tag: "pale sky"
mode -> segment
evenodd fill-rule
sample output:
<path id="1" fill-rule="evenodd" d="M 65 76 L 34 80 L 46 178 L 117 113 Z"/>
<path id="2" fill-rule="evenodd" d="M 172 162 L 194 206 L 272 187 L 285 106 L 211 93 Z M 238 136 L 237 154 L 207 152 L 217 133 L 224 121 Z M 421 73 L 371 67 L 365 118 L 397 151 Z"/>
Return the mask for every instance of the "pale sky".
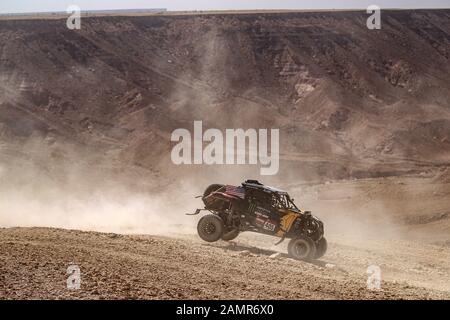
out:
<path id="1" fill-rule="evenodd" d="M 65 11 L 69 5 L 77 5 L 83 10 L 127 9 L 166 8 L 171 11 L 182 10 L 219 10 L 226 9 L 230 10 L 249 9 L 364 9 L 371 5 L 377 5 L 382 8 L 450 8 L 450 0 L 368 0 L 315 0 L 311 1 L 293 0 L 250 0 L 246 1 L 226 0 L 193 0 L 189 1 L 183 0 L 80 0 L 0 0 L 0 13 L 35 12 L 60 11 Z"/>

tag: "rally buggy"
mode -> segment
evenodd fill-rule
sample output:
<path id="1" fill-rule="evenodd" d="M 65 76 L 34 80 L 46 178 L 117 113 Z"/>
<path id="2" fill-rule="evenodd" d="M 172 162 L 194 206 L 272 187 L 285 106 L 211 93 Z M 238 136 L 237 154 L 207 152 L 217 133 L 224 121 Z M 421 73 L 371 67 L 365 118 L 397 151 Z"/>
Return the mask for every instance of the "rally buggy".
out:
<path id="1" fill-rule="evenodd" d="M 281 238 L 277 245 L 287 238 L 290 239 L 288 246 L 288 252 L 290 256 L 296 259 L 308 261 L 322 257 L 327 249 L 327 242 L 324 236 L 323 222 L 309 212 L 298 209 L 294 202 L 286 192 L 272 187 L 266 186 L 255 180 L 247 180 L 240 186 L 235 186 L 215 184 L 209 186 L 201 197 L 205 205 L 204 209 L 197 209 L 194 214 L 198 214 L 203 210 L 212 212 L 202 217 L 198 223 L 197 230 L 201 239 L 208 242 L 214 242 L 221 239 L 227 241 L 232 240 L 238 236 L 240 232 L 250 231 L 275 236 Z"/>

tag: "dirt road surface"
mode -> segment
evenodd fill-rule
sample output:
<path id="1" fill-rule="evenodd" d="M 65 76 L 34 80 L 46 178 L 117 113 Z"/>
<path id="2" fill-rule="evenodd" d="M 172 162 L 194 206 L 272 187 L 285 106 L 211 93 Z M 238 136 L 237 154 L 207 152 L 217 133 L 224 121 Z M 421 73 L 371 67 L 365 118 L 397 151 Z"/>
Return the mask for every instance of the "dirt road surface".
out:
<path id="1" fill-rule="evenodd" d="M 295 261 L 273 251 L 251 246 L 254 236 L 242 235 L 242 239 L 232 243 L 205 244 L 192 235 L 182 239 L 148 236 L 126 235 L 45 228 L 9 228 L 0 230 L 0 299 L 62 299 L 273 299 L 450 299 L 449 281 L 450 269 L 450 249 L 446 247 L 397 242 L 392 250 L 384 243 L 363 248 L 355 244 L 335 243 L 331 241 L 329 253 L 322 260 L 311 263 Z M 379 291 L 367 290 L 367 265 L 380 260 L 383 280 Z M 67 267 L 74 264 L 79 265 L 81 272 L 81 290 L 67 290 Z M 427 277 L 441 280 L 442 288 L 431 288 Z M 257 238 L 260 244 L 266 240 L 268 246 L 273 240 Z"/>

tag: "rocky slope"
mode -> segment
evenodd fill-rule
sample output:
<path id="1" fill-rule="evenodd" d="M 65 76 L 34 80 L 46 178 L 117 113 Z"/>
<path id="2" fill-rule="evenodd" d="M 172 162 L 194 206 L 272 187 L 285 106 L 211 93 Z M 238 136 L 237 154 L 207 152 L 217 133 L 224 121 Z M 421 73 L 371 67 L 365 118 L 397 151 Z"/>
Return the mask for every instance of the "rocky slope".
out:
<path id="1" fill-rule="evenodd" d="M 66 29 L 65 19 L 0 20 L 0 138 L 4 142 L 2 158 L 14 159 L 17 154 L 36 159 L 25 142 L 39 143 L 40 151 L 46 148 L 44 164 L 56 159 L 68 161 L 76 154 L 98 154 L 111 167 L 125 167 L 161 177 L 186 173 L 170 162 L 170 133 L 177 128 L 192 128 L 194 120 L 203 120 L 206 128 L 280 128 L 282 161 L 279 178 L 311 180 L 317 179 L 396 175 L 433 169 L 437 166 L 448 166 L 450 155 L 450 107 L 449 102 L 450 10 L 418 10 L 414 11 L 382 11 L 382 30 L 369 30 L 366 26 L 367 13 L 361 12 L 322 12 L 171 15 L 163 16 L 83 17 L 81 30 Z"/>

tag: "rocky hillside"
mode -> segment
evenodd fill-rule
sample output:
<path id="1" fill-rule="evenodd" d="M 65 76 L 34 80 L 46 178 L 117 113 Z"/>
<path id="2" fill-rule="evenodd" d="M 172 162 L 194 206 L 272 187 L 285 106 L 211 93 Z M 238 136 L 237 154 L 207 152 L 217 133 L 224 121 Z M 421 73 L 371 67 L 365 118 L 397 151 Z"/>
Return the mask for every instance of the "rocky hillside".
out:
<path id="1" fill-rule="evenodd" d="M 450 10 L 420 10 L 416 11 L 383 11 L 381 30 L 367 30 L 365 12 L 270 13 L 197 15 L 89 17 L 82 19 L 82 30 L 68 30 L 65 19 L 0 20 L 0 137 L 3 161 L 14 161 L 17 157 L 40 161 L 44 168 L 53 158 L 71 163 L 71 152 L 98 155 L 114 168 L 122 167 L 161 176 L 181 172 L 170 161 L 170 133 L 177 128 L 192 128 L 194 120 L 202 120 L 207 128 L 280 128 L 281 158 L 280 177 L 301 177 L 306 180 L 395 175 L 427 171 L 450 163 Z M 36 155 L 35 150 L 46 150 L 44 155 Z"/>

